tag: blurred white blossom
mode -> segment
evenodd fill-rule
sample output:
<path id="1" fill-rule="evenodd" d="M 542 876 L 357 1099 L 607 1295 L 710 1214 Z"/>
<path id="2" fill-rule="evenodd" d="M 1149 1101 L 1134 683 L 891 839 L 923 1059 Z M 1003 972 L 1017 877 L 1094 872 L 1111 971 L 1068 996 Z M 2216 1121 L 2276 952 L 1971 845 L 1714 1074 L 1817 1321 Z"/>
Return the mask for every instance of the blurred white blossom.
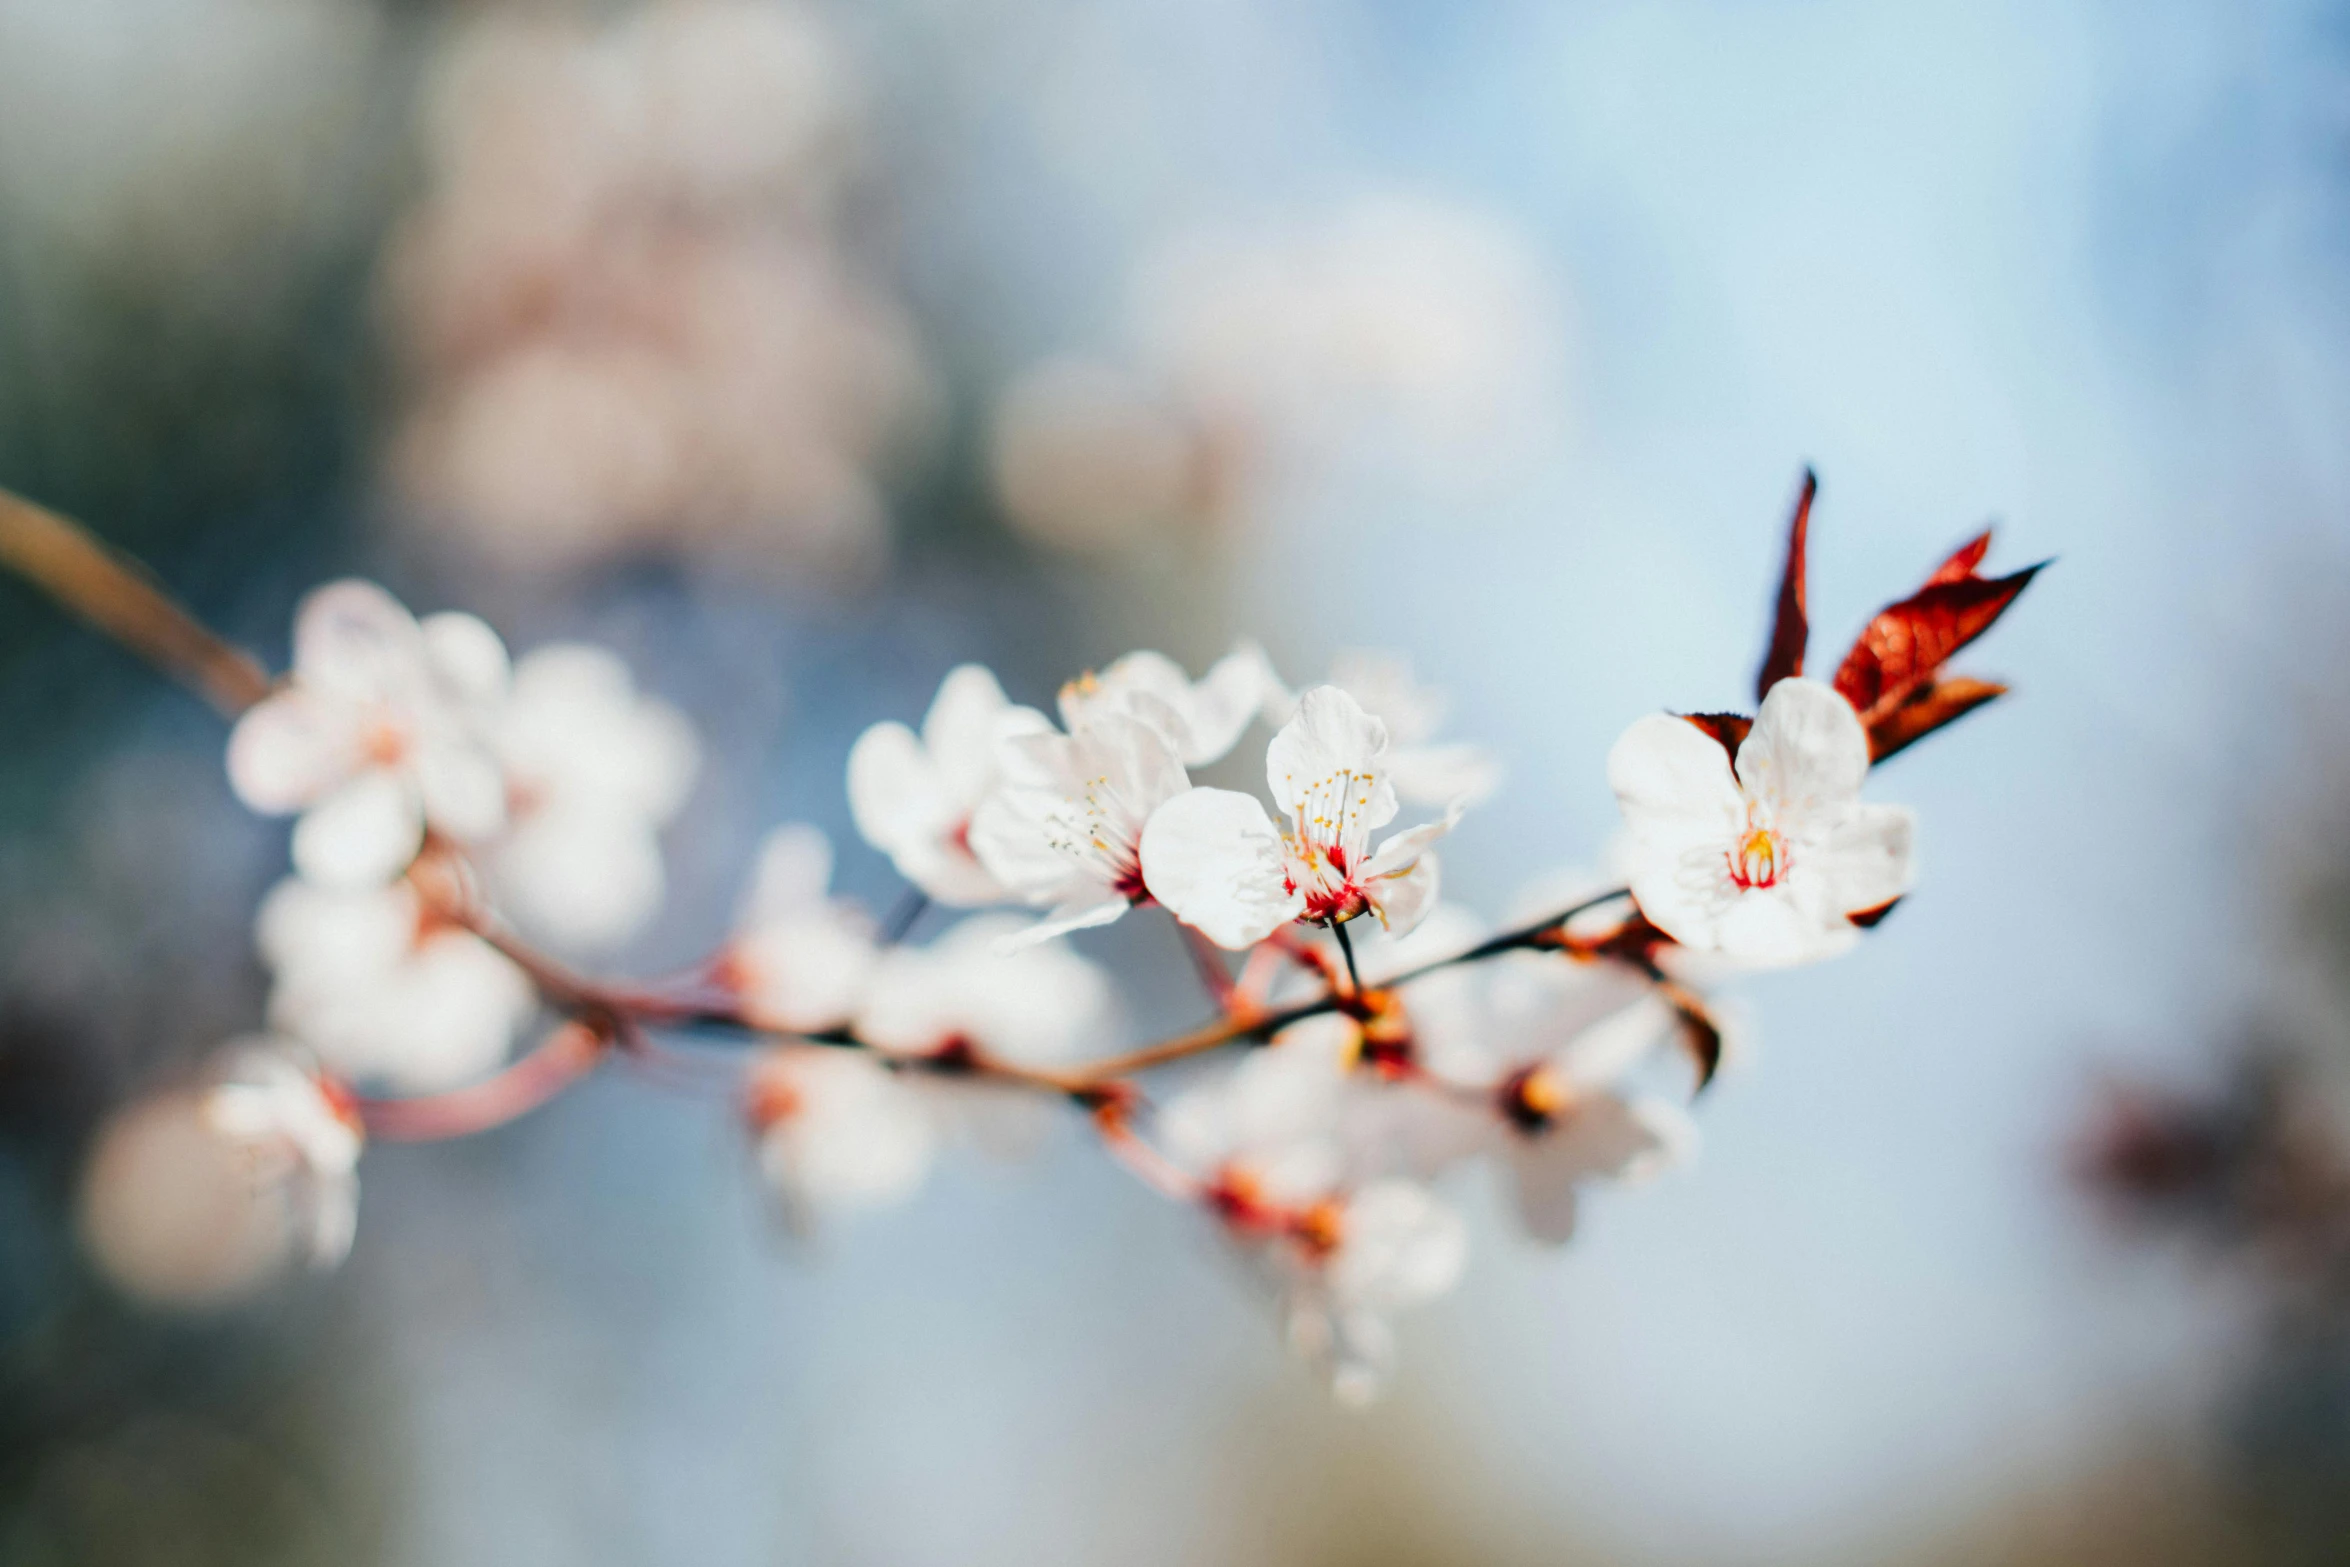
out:
<path id="1" fill-rule="evenodd" d="M 605 649 L 566 643 L 538 647 L 515 664 L 511 693 L 497 715 L 493 738 L 505 775 L 508 825 L 489 860 L 493 885 L 506 909 L 529 931 L 570 950 L 609 947 L 634 936 L 660 908 L 665 883 L 659 831 L 681 808 L 699 765 L 699 743 L 682 714 L 665 703 L 638 694 L 626 664 Z"/>
<path id="2" fill-rule="evenodd" d="M 394 444 L 392 474 L 417 513 L 511 563 L 563 565 L 649 547 L 735 546 L 827 572 L 863 571 L 887 545 L 873 469 L 925 400 L 928 376 L 901 308 L 849 251 L 837 215 L 859 137 L 858 88 L 834 37 L 813 9 L 765 0 L 682 0 L 630 11 L 602 25 L 559 13 L 492 14 L 459 29 L 430 80 L 423 122 L 428 189 L 398 230 L 383 268 L 390 323 L 412 376 L 412 403 Z"/>
<path id="3" fill-rule="evenodd" d="M 347 1256 L 355 1230 L 357 1195 L 356 1167 L 364 1138 L 348 1093 L 303 1064 L 282 1041 L 258 1040 L 229 1051 L 223 1076 L 204 1102 L 210 1127 L 245 1152 L 256 1180 L 272 1190 L 286 1211 L 297 1254 L 311 1267 L 331 1267 Z"/>
<path id="4" fill-rule="evenodd" d="M 1292 1348 L 1323 1365 L 1335 1395 L 1350 1406 L 1368 1404 L 1383 1392 L 1395 1358 L 1392 1316 L 1451 1292 L 1464 1273 L 1468 1256 L 1466 1229 L 1458 1215 L 1418 1184 L 1399 1178 L 1371 1183 L 1337 1206 L 1329 1221 L 1334 1232 L 1328 1254 L 1294 1270 L 1288 1301 L 1288 1330 Z"/>
<path id="5" fill-rule="evenodd" d="M 898 871 L 930 898 L 951 906 L 970 907 L 1007 900 L 1008 890 L 976 857 L 971 841 L 974 816 L 999 784 L 999 743 L 1014 735 L 1046 731 L 1050 723 L 1032 709 L 1012 706 L 992 673 L 975 663 L 953 668 L 942 682 L 918 734 L 900 722 L 887 721 L 868 727 L 850 750 L 847 779 L 849 801 L 857 829 L 869 844 L 890 856 Z"/>
<path id="6" fill-rule="evenodd" d="M 816 1033 L 846 1026 L 863 1008 L 880 951 L 871 921 L 858 909 L 829 895 L 833 850 L 820 829 L 795 822 L 772 831 L 761 845 L 752 886 L 744 901 L 735 933 L 719 956 L 718 973 L 754 1025 L 781 1032 Z"/>
<path id="7" fill-rule="evenodd" d="M 797 1226 L 805 1229 L 908 1199 L 919 1189 L 935 1158 L 938 1134 L 930 1111 L 903 1076 L 868 1053 L 813 1045 L 782 1045 L 763 1052 L 751 1066 L 747 1089 L 762 1171 Z"/>
<path id="8" fill-rule="evenodd" d="M 1351 695 L 1365 712 L 1385 723 L 1391 741 L 1386 765 L 1400 800 L 1424 806 L 1445 806 L 1458 799 L 1474 805 L 1489 797 L 1501 781 L 1501 764 L 1489 748 L 1467 742 L 1437 742 L 1447 705 L 1444 692 L 1415 680 L 1409 659 L 1397 653 L 1351 648 L 1334 657 L 1327 682 Z M 1299 697 L 1267 669 L 1263 703 L 1267 723 L 1285 725 L 1295 714 Z"/>
<path id="9" fill-rule="evenodd" d="M 504 1062 L 517 1032 L 537 1009 L 537 995 L 524 971 L 478 936 L 437 918 L 407 881 L 376 889 L 338 889 L 290 877 L 268 894 L 257 917 L 257 945 L 273 980 L 269 1003 L 271 1025 L 308 1045 L 332 1068 L 346 1077 L 413 1093 L 443 1090 L 484 1075 Z"/>
<path id="10" fill-rule="evenodd" d="M 1124 711 L 1159 727 L 1184 767 L 1205 767 L 1227 756 L 1263 705 L 1263 693 L 1278 681 L 1265 654 L 1255 643 L 1244 639 L 1194 682 L 1177 662 L 1148 649 L 1123 655 L 1100 671 L 1088 673 L 1064 685 L 1057 698 L 1061 717 L 1071 734 L 1103 715 Z M 1286 712 L 1275 723 L 1287 722 Z"/>
<path id="11" fill-rule="evenodd" d="M 244 714 L 231 736 L 227 763 L 232 786 L 246 805 L 268 814 L 302 813 L 293 837 L 293 860 L 305 877 L 347 888 L 382 884 L 403 870 L 420 851 L 428 827 L 463 842 L 485 840 L 505 823 L 505 791 L 485 729 L 510 680 L 506 652 L 495 632 L 472 616 L 444 612 L 419 622 L 390 595 L 371 583 L 348 579 L 316 590 L 303 601 L 295 623 L 292 671 L 283 686 Z"/>
<path id="12" fill-rule="evenodd" d="M 354 1228 L 361 1133 L 347 1093 L 320 1078 L 284 1041 L 256 1037 L 224 1048 L 211 1085 L 138 1099 L 114 1113 L 100 1130 L 82 1171 L 78 1220 L 83 1243 L 102 1274 L 125 1293 L 151 1305 L 185 1309 L 225 1304 L 267 1283 L 290 1265 L 333 1267 L 348 1252 Z"/>

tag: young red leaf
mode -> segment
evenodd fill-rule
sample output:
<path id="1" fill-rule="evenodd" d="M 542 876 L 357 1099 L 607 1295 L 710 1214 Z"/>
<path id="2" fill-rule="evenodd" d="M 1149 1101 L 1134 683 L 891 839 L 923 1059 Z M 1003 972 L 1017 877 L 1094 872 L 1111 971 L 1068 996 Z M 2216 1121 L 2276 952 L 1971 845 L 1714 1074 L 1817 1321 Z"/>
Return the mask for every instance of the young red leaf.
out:
<path id="1" fill-rule="evenodd" d="M 1873 725 L 1933 678 L 1946 660 L 1991 627 L 2042 567 L 2036 565 L 2000 579 L 1970 577 L 1933 584 L 1880 612 L 1864 631 L 1835 676 L 1834 686 L 1861 714 L 1864 725 Z"/>
<path id="2" fill-rule="evenodd" d="M 1738 751 L 1755 721 L 1743 715 L 1725 713 L 1682 714 L 1683 719 L 1704 732 L 1722 746 L 1734 763 Z"/>
<path id="3" fill-rule="evenodd" d="M 1987 529 L 1954 552 L 1925 582 L 1926 587 L 1967 580 L 1975 575 L 1976 569 L 1987 554 L 1993 535 L 1992 530 Z"/>
<path id="4" fill-rule="evenodd" d="M 1869 725 L 1872 761 L 1878 763 L 2006 692 L 2005 685 L 1964 677 L 1947 677 L 1933 681 Z"/>
<path id="5" fill-rule="evenodd" d="M 1808 638 L 1807 585 L 1807 547 L 1808 519 L 1817 490 L 1816 475 L 1807 466 L 1789 527 L 1787 546 L 1771 636 L 1757 680 L 1756 694 L 1759 701 L 1780 680 L 1801 674 Z"/>

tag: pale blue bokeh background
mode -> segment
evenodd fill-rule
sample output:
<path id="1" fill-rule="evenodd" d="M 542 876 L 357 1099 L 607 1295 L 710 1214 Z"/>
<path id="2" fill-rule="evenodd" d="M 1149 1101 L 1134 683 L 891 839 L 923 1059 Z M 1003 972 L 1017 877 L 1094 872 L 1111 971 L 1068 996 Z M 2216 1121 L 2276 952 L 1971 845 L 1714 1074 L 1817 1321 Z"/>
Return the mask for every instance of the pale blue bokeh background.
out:
<path id="1" fill-rule="evenodd" d="M 1874 787 L 1924 816 L 1921 891 L 1853 958 L 1747 988 L 1754 1043 L 1703 1104 L 1704 1158 L 1650 1189 L 1601 1198 L 1571 1251 L 1532 1249 L 1473 1186 L 1480 1247 L 1460 1296 L 1408 1322 L 1398 1396 L 1367 1416 L 1335 1411 L 1276 1347 L 1272 1315 L 1194 1217 L 1166 1210 L 1068 1134 L 1031 1166 L 956 1165 L 912 1208 L 796 1251 L 774 1237 L 725 1108 L 614 1080 L 478 1146 L 379 1153 L 358 1257 L 334 1297 L 375 1360 L 370 1409 L 397 1434 L 395 1560 L 985 1563 L 1531 1559 L 1808 1563 L 1888 1560 L 2148 1444 L 2191 1435 L 2240 1350 L 2238 1303 L 2209 1279 L 2111 1246 L 2065 1184 L 2064 1147 L 2106 1065 L 2199 1072 L 2269 985 L 2259 873 L 2309 762 L 2281 723 L 2274 673 L 2305 658 L 2305 592 L 2344 573 L 2343 138 L 2350 37 L 2325 5 L 2121 4 L 1009 4 L 905 0 L 841 14 L 871 78 L 908 279 L 982 374 L 1113 337 L 1128 268 L 1164 234 L 1400 186 L 1478 207 L 1520 230 L 1567 306 L 1564 430 L 1543 460 L 1465 500 L 1347 469 L 1236 540 L 1230 570 L 1144 615 L 1194 658 L 1251 629 L 1302 675 L 1342 644 L 1397 645 L 1456 697 L 1453 729 L 1503 746 L 1513 783 L 1446 851 L 1452 888 L 1497 909 L 1530 869 L 1596 859 L 1612 824 L 1601 759 L 1624 723 L 1652 707 L 1721 708 L 1745 696 L 1796 473 L 1815 463 L 1815 663 L 1988 518 L 2001 523 L 1994 567 L 2060 558 L 1966 668 L 2015 681 L 2019 694 L 1888 768 Z M 748 644 L 776 661 L 789 715 L 720 751 L 738 770 L 690 855 L 715 870 L 730 832 L 785 813 L 843 824 L 831 772 L 862 722 L 915 711 L 953 659 L 999 659 L 1018 695 L 1042 697 L 1063 664 L 1120 650 L 1089 587 L 925 568 L 879 607 L 698 647 L 641 604 L 621 624 L 661 679 L 693 681 Z M 1192 1003 L 1171 983 L 1137 991 L 1140 1024 L 1180 1023 Z M 1136 929 L 1103 950 L 1164 967 L 1169 948 Z M 714 930 L 729 896 L 714 876 L 684 917 Z"/>

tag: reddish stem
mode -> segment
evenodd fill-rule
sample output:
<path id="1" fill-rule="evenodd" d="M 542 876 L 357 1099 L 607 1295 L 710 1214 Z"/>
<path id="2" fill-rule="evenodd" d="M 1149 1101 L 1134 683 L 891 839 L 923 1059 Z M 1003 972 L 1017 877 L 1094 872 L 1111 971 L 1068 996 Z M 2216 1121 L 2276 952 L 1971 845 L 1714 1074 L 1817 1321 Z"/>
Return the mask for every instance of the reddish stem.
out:
<path id="1" fill-rule="evenodd" d="M 542 1043 L 490 1078 L 445 1093 L 403 1098 L 358 1098 L 357 1107 L 369 1137 L 386 1141 L 412 1142 L 445 1140 L 493 1129 L 532 1111 L 593 1070 L 611 1047 L 611 1037 L 576 1019 L 556 1028 Z"/>

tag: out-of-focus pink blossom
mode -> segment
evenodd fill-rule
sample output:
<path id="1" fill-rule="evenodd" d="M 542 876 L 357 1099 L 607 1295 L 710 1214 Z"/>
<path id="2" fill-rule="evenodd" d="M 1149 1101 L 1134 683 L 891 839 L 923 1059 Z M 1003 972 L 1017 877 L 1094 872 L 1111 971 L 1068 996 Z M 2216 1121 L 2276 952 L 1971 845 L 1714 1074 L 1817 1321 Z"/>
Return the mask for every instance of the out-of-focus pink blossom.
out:
<path id="1" fill-rule="evenodd" d="M 383 268 L 388 321 L 411 373 L 411 404 L 392 444 L 391 474 L 415 513 L 508 562 L 563 565 L 638 549 L 729 547 L 835 573 L 867 569 L 886 545 L 873 471 L 926 398 L 927 374 L 902 311 L 846 250 L 833 217 L 856 137 L 856 95 L 847 64 L 811 10 L 756 0 L 680 0 L 601 26 L 550 16 L 488 18 L 461 31 L 431 83 L 424 124 L 429 186 L 396 234 Z"/>
<path id="2" fill-rule="evenodd" d="M 1302 220 L 1172 237 L 1137 266 L 1125 323 L 1128 355 L 1049 361 L 1016 380 L 999 402 L 994 433 L 995 483 L 1012 523 L 1040 542 L 1097 553 L 1132 548 L 1169 526 L 1202 528 L 1253 515 L 1345 467 L 1363 465 L 1452 492 L 1474 491 L 1552 448 L 1564 415 L 1560 350 L 1566 327 L 1558 292 L 1523 239 L 1490 216 L 1414 195 L 1392 192 L 1363 196 Z"/>

